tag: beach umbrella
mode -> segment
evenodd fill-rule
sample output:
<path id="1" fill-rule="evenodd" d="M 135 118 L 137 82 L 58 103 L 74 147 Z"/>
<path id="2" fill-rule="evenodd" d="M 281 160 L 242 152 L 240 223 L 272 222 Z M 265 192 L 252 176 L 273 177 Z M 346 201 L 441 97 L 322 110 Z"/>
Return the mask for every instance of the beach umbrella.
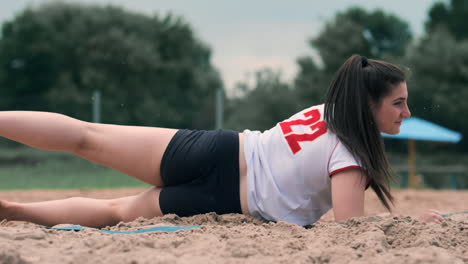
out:
<path id="1" fill-rule="evenodd" d="M 434 123 L 415 117 L 410 117 L 412 118 L 405 119 L 402 124 L 400 129 L 400 133 L 396 135 L 391 135 L 383 133 L 381 134 L 387 138 L 403 139 L 408 140 L 409 172 L 408 170 L 410 187 L 414 188 L 418 187 L 416 176 L 416 140 L 425 141 L 443 142 L 456 143 L 460 141 L 462 137 L 461 133 L 448 129 Z"/>

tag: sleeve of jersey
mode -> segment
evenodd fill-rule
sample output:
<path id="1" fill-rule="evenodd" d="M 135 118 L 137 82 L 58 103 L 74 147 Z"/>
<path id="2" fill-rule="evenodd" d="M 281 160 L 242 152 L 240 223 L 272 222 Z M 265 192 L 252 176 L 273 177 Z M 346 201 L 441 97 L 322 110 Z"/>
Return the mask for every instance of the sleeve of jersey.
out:
<path id="1" fill-rule="evenodd" d="M 359 164 L 353 156 L 344 145 L 340 142 L 338 142 L 329 159 L 328 165 L 328 169 L 329 175 L 330 177 L 339 172 L 341 172 L 350 169 L 357 168 L 361 168 L 360 164 Z"/>

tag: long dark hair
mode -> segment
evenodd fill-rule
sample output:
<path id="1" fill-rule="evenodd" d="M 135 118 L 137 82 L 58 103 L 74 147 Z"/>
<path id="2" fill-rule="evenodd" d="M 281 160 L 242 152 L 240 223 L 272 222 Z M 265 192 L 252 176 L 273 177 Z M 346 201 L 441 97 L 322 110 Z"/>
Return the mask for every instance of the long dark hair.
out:
<path id="1" fill-rule="evenodd" d="M 366 182 L 374 191 L 384 206 L 391 211 L 389 201 L 393 204 L 393 197 L 390 192 L 390 182 L 393 178 L 390 166 L 385 153 L 385 149 L 382 137 L 373 116 L 370 103 L 379 106 L 383 98 L 391 93 L 393 88 L 406 80 L 405 72 L 397 66 L 387 62 L 369 59 L 358 55 L 353 55 L 341 66 L 330 86 L 326 96 L 324 117 L 329 129 L 336 134 L 341 141 L 358 161 L 364 169 L 366 174 Z"/>

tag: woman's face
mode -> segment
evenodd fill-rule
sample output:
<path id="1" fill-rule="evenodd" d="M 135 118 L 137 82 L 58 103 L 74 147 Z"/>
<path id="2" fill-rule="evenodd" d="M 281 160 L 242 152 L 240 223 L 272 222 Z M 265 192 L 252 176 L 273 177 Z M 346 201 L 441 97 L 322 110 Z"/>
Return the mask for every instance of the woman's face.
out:
<path id="1" fill-rule="evenodd" d="M 393 90 L 390 94 L 383 98 L 381 104 L 371 106 L 374 118 L 377 124 L 378 128 L 381 132 L 394 135 L 400 133 L 400 127 L 402 123 L 403 119 L 410 117 L 411 115 L 410 111 L 408 107 L 407 102 L 408 95 L 406 82 L 402 82 L 393 88 Z"/>

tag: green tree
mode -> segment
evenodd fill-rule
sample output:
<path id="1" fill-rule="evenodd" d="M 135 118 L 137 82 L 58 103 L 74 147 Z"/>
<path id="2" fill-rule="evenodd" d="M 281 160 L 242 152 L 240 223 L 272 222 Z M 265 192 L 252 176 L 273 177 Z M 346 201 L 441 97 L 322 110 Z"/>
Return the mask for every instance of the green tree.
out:
<path id="1" fill-rule="evenodd" d="M 456 40 L 463 40 L 468 38 L 468 31 L 466 30 L 467 26 L 466 19 L 468 16 L 468 1 L 464 0 L 450 0 L 449 3 L 445 2 L 438 2 L 433 5 L 430 9 L 428 15 L 429 19 L 425 22 L 426 30 L 429 33 L 434 32 L 439 27 L 444 27 L 454 36 Z"/>
<path id="2" fill-rule="evenodd" d="M 422 41 L 408 52 L 408 63 L 411 67 L 411 77 L 409 81 L 409 87 L 410 95 L 409 100 L 411 109 L 413 115 L 433 121 L 442 125 L 461 132 L 465 135 L 468 135 L 468 119 L 463 118 L 463 113 L 468 112 L 468 105 L 465 100 L 468 96 L 468 41 L 456 41 L 455 37 L 445 28 L 439 28 L 421 40 Z M 459 144 L 458 148 L 464 148 L 468 146 L 468 142 L 464 139 L 463 144 Z"/>
<path id="3" fill-rule="evenodd" d="M 295 92 L 297 99 L 298 97 L 297 103 L 300 108 L 303 109 L 309 106 L 323 103 L 328 85 L 331 80 L 332 75 L 325 73 L 323 69 L 318 66 L 311 57 L 302 57 L 297 60 L 299 71 L 294 81 Z"/>
<path id="4" fill-rule="evenodd" d="M 299 67 L 299 72 L 295 80 L 295 86 L 299 99 L 300 97 L 303 105 L 309 105 L 318 102 L 322 102 L 326 89 L 334 74 L 345 60 L 353 54 L 359 54 L 376 59 L 388 59 L 399 61 L 404 55 L 407 47 L 411 41 L 412 37 L 408 24 L 406 22 L 394 15 L 385 13 L 381 10 L 377 10 L 369 12 L 359 7 L 353 7 L 341 12 L 337 13 L 335 17 L 330 21 L 326 23 L 324 29 L 320 32 L 318 36 L 310 40 L 310 46 L 317 51 L 320 58 L 320 62 L 316 62 L 310 57 L 302 57 L 297 60 Z"/>
<path id="5" fill-rule="evenodd" d="M 468 146 L 468 141 L 466 137 L 468 133 L 468 119 L 463 118 L 463 113 L 468 112 L 468 107 L 464 99 L 468 96 L 468 43 L 465 18 L 468 14 L 468 2 L 455 0 L 444 2 L 437 2 L 429 10 L 425 34 L 409 51 L 406 59 L 412 73 L 409 81 L 410 105 L 413 115 L 424 118 L 460 132 L 465 136 L 459 144 L 450 147 L 464 152 Z"/>
<path id="6" fill-rule="evenodd" d="M 324 69 L 328 72 L 335 72 L 343 62 L 347 58 L 353 54 L 359 54 L 373 58 L 379 59 L 391 57 L 400 57 L 404 55 L 406 49 L 412 38 L 411 32 L 407 23 L 394 15 L 388 14 L 381 10 L 377 10 L 370 12 L 358 7 L 353 7 L 343 12 L 339 12 L 331 22 L 326 23 L 325 28 L 315 39 L 311 40 L 311 46 L 317 49 L 324 64 Z"/>
<path id="7" fill-rule="evenodd" d="M 296 102 L 291 86 L 281 80 L 281 74 L 270 69 L 266 68 L 255 73 L 253 84 L 246 81 L 238 83 L 236 87 L 241 96 L 229 100 L 226 113 L 226 127 L 236 130 L 241 131 L 245 129 L 256 130 L 265 130 L 271 128 L 278 122 L 287 118 L 296 112 L 299 108 Z"/>
<path id="8" fill-rule="evenodd" d="M 88 121 L 91 116 L 90 106 L 93 90 L 101 90 L 103 97 L 103 121 L 108 123 L 129 124 L 139 124 L 176 127 L 203 128 L 212 128 L 214 124 L 213 111 L 215 90 L 223 86 L 219 75 L 210 62 L 210 49 L 195 37 L 189 25 L 181 18 L 170 14 L 163 16 L 155 15 L 151 17 L 126 11 L 120 8 L 110 6 L 104 7 L 53 2 L 36 8 L 29 8 L 19 14 L 12 20 L 3 25 L 0 43 L 0 94 L 2 98 L 2 108 L 9 109 L 39 110 L 60 112 Z"/>

